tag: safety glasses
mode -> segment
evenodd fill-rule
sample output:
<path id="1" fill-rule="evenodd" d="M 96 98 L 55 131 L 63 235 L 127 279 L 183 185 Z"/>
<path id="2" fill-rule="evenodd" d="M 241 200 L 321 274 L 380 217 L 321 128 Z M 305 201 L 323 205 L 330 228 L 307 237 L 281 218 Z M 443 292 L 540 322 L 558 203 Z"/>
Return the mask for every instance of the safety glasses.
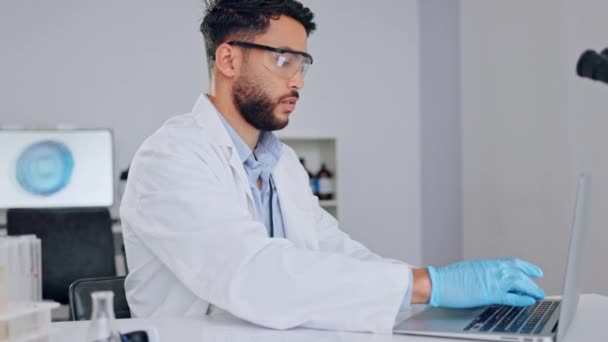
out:
<path id="1" fill-rule="evenodd" d="M 291 79 L 300 71 L 303 79 L 311 64 L 313 63 L 313 59 L 311 55 L 307 53 L 288 49 L 278 48 L 242 41 L 230 41 L 226 44 L 233 46 L 237 46 L 250 49 L 257 49 L 265 52 L 264 57 L 264 66 L 270 71 L 286 79 Z"/>

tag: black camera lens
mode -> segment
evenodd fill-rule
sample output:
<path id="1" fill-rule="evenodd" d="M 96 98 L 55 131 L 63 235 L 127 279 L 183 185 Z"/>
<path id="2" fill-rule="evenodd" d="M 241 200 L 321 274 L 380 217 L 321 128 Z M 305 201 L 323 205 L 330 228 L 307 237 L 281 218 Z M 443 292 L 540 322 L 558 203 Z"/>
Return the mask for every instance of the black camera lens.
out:
<path id="1" fill-rule="evenodd" d="M 597 52 L 590 50 L 585 51 L 581 56 L 577 64 L 577 74 L 581 77 L 589 78 L 593 80 L 600 81 L 608 83 L 608 49 L 605 49 L 602 54 L 598 54 Z"/>

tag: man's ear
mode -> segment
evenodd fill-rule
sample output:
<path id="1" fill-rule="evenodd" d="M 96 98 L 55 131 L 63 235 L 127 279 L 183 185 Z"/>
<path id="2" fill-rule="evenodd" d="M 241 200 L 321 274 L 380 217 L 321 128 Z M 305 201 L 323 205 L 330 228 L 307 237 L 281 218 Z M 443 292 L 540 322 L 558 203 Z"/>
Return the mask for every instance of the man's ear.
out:
<path id="1" fill-rule="evenodd" d="M 215 57 L 215 69 L 226 77 L 231 78 L 237 74 L 237 70 L 239 69 L 242 58 L 241 54 L 239 50 L 232 47 L 231 45 L 224 43 L 219 46 L 216 50 Z"/>

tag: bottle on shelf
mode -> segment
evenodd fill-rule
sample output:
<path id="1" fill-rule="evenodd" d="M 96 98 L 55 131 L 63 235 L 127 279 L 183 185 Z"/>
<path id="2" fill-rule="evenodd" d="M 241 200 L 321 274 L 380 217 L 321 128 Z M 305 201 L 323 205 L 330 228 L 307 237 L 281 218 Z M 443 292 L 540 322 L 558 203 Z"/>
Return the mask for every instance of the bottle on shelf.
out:
<path id="1" fill-rule="evenodd" d="M 299 158 L 300 161 L 302 165 L 306 171 L 308 175 L 309 179 L 309 184 L 312 192 L 315 196 L 318 195 L 318 190 L 317 179 L 307 168 L 305 164 L 305 159 L 303 158 Z"/>
<path id="2" fill-rule="evenodd" d="M 91 294 L 93 306 L 92 307 L 93 309 L 90 323 L 87 334 L 86 342 L 121 342 L 121 336 L 114 324 L 115 318 L 113 303 L 114 293 L 111 291 L 96 291 Z"/>
<path id="3" fill-rule="evenodd" d="M 321 168 L 318 172 L 316 176 L 317 180 L 317 187 L 318 193 L 317 195 L 320 200 L 330 200 L 334 198 L 334 184 L 333 186 L 334 181 L 332 172 L 329 171 L 324 163 L 322 163 Z"/>
<path id="4" fill-rule="evenodd" d="M 118 188 L 118 198 L 116 202 L 119 206 L 121 202 L 125 190 L 127 179 L 128 179 L 129 167 L 125 168 L 127 169 L 122 170 L 119 177 Z"/>

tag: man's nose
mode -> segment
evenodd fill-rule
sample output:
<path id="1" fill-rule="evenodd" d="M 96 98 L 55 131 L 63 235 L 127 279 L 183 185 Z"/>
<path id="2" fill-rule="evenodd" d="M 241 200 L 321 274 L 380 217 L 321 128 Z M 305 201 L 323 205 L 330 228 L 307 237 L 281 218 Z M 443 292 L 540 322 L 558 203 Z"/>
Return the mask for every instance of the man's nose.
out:
<path id="1" fill-rule="evenodd" d="M 298 71 L 289 81 L 289 87 L 295 89 L 302 89 L 304 85 L 304 77 L 302 71 Z"/>

